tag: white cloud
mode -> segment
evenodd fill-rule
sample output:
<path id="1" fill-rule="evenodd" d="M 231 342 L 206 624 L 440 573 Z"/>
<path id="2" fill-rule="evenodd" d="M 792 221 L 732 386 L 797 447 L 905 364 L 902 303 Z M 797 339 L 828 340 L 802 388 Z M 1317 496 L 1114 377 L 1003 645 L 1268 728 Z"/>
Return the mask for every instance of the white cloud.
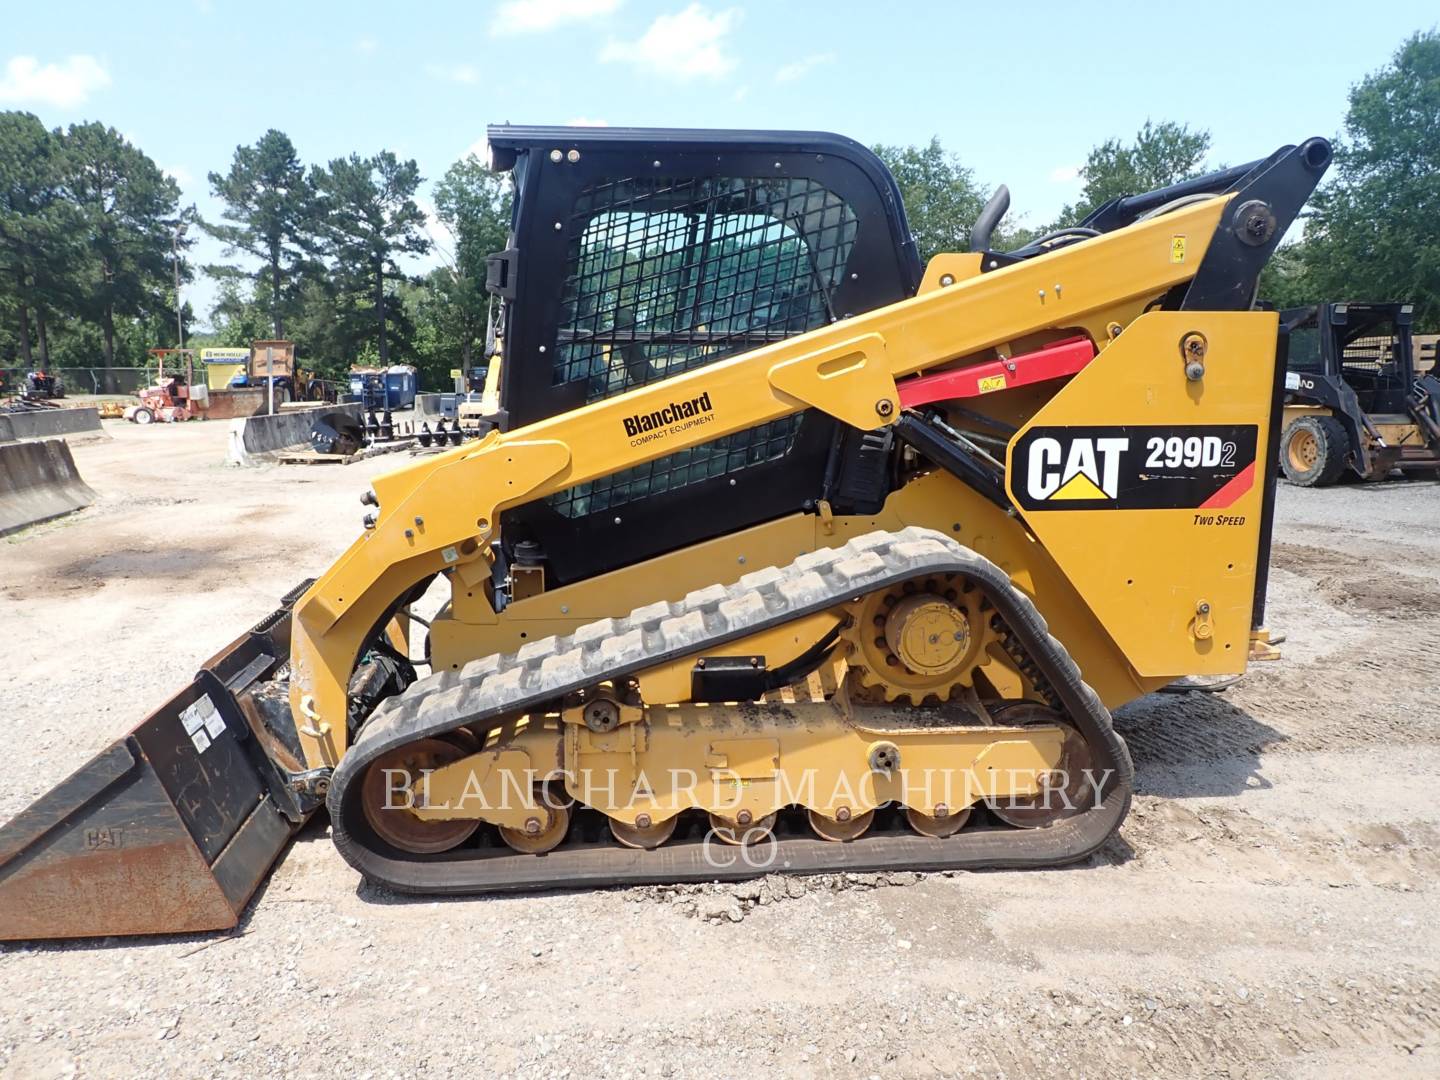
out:
<path id="1" fill-rule="evenodd" d="M 713 14 L 700 3 L 692 3 L 680 12 L 658 16 L 641 37 L 633 41 L 609 41 L 602 50 L 599 58 L 606 62 L 625 62 L 650 73 L 680 79 L 702 77 L 719 78 L 735 68 L 737 60 L 725 51 L 726 37 L 742 15 L 738 9 L 729 9 Z"/>
<path id="2" fill-rule="evenodd" d="M 468 64 L 462 64 L 450 66 L 431 64 L 426 67 L 427 72 L 432 78 L 464 85 L 473 85 L 479 82 L 480 74 L 477 68 Z"/>
<path id="3" fill-rule="evenodd" d="M 63 63 L 52 63 L 42 66 L 33 56 L 16 56 L 9 60 L 0 79 L 0 101 L 19 104 L 33 103 L 68 108 L 83 104 L 91 93 L 111 85 L 110 75 L 92 55 L 70 55 Z"/>
<path id="4" fill-rule="evenodd" d="M 462 156 L 475 156 L 482 163 L 488 164 L 489 160 L 489 152 L 488 139 L 483 136 L 471 144 Z"/>
<path id="5" fill-rule="evenodd" d="M 183 188 L 189 185 L 193 182 L 193 175 L 188 169 L 181 165 L 170 165 L 162 167 L 163 172 L 175 180 L 175 182 Z"/>
<path id="6" fill-rule="evenodd" d="M 608 122 L 602 119 L 594 119 L 583 117 L 573 118 L 566 121 L 566 126 L 597 127 L 609 127 Z"/>
<path id="7" fill-rule="evenodd" d="M 620 6 L 621 0 L 510 0 L 500 6 L 491 25 L 491 35 L 499 36 L 548 31 L 566 23 L 590 19 L 613 13 Z"/>
<path id="8" fill-rule="evenodd" d="M 774 78 L 777 83 L 784 83 L 799 80 L 816 68 L 836 61 L 837 57 L 834 52 L 827 52 L 807 56 L 801 59 L 783 66 L 776 71 Z"/>
<path id="9" fill-rule="evenodd" d="M 379 47 L 378 41 L 372 37 L 362 37 L 355 42 L 354 48 L 355 52 L 361 55 L 370 55 L 375 53 Z"/>
<path id="10" fill-rule="evenodd" d="M 1050 182 L 1058 184 L 1070 183 L 1079 178 L 1081 166 L 1075 165 L 1062 165 L 1053 169 L 1049 175 Z"/>

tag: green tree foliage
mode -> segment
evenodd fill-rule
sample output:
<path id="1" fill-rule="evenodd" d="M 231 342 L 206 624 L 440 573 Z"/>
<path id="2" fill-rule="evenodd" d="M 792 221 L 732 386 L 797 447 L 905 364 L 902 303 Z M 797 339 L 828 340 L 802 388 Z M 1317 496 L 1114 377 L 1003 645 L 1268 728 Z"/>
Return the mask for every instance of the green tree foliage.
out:
<path id="1" fill-rule="evenodd" d="M 989 195 L 976 182 L 972 170 L 963 166 L 956 155 L 945 150 L 936 136 L 925 146 L 875 145 L 874 151 L 888 167 L 899 187 L 911 232 L 915 239 L 923 263 L 938 253 L 967 251 L 972 228 Z"/>
<path id="2" fill-rule="evenodd" d="M 1083 187 L 1079 200 L 1061 213 L 1057 225 L 1075 224 L 1097 208 L 1114 198 L 1142 193 L 1170 185 L 1205 172 L 1204 160 L 1210 146 L 1210 135 L 1170 121 L 1154 122 L 1148 119 L 1130 144 L 1113 137 L 1093 148 L 1079 174 Z"/>
<path id="3" fill-rule="evenodd" d="M 0 113 L 0 296 L 5 296 L 16 321 L 15 344 L 26 367 L 33 366 L 32 327 L 38 340 L 41 367 L 49 367 L 49 326 L 55 315 L 72 306 L 75 298 L 71 277 L 80 253 L 75 207 L 65 198 L 65 159 L 60 139 L 31 114 L 20 112 Z"/>
<path id="4" fill-rule="evenodd" d="M 326 169 L 315 170 L 314 181 L 319 194 L 326 248 L 336 261 L 336 277 L 341 291 L 350 295 L 342 310 L 354 318 L 373 322 L 379 364 L 388 365 L 392 345 L 405 346 L 414 329 L 404 311 L 390 303 L 390 283 L 402 275 L 395 259 L 404 254 L 427 254 L 431 245 L 424 232 L 425 216 L 414 199 L 421 179 L 415 160 L 400 162 L 392 152 L 384 151 L 366 159 L 356 154 L 333 160 Z"/>
<path id="5" fill-rule="evenodd" d="M 437 218 L 453 241 L 453 250 L 443 273 L 428 278 L 434 302 L 437 332 L 459 345 L 460 366 L 467 372 L 472 365 L 474 344 L 484 337 L 489 297 L 485 287 L 487 256 L 505 248 L 512 212 L 510 178 L 490 171 L 472 153 L 453 164 L 434 190 Z"/>
<path id="6" fill-rule="evenodd" d="M 212 331 L 204 345 L 219 347 L 249 347 L 253 341 L 268 337 L 272 328 L 273 309 L 268 310 L 264 303 L 257 301 L 255 285 L 245 279 L 227 275 L 221 278 L 215 303 L 211 313 Z M 272 295 L 267 288 L 266 296 Z"/>
<path id="7" fill-rule="evenodd" d="M 1390 63 L 1353 86 L 1331 180 L 1314 199 L 1314 212 L 1307 222 L 1304 239 L 1268 279 L 1262 295 L 1279 303 L 1335 301 L 1410 301 L 1416 305 L 1416 326 L 1424 331 L 1440 328 L 1440 32 L 1415 33 L 1397 50 Z"/>
<path id="8" fill-rule="evenodd" d="M 179 190 L 151 160 L 112 129 L 92 122 L 49 131 L 28 112 L 0 112 L 0 316 L 6 323 L 0 335 L 0 356 L 30 366 L 57 367 L 142 362 L 147 347 L 172 344 L 176 338 L 173 257 L 180 255 L 182 280 L 191 278 L 182 254 L 190 243 L 175 233 L 185 218 L 179 206 Z"/>
<path id="9" fill-rule="evenodd" d="M 295 307 L 301 271 L 312 266 L 316 248 L 315 189 L 288 135 L 271 128 L 252 146 L 237 147 L 228 173 L 211 172 L 208 178 L 213 192 L 224 204 L 223 216 L 229 224 L 205 224 L 206 230 L 227 245 L 226 255 L 242 252 L 260 260 L 261 266 L 253 276 L 258 290 L 267 298 L 274 338 L 285 337 L 285 315 Z M 245 271 L 235 266 L 206 267 L 206 271 L 218 277 L 245 276 Z"/>
<path id="10" fill-rule="evenodd" d="M 114 366 L 117 316 L 139 318 L 165 312 L 165 303 L 171 299 L 171 247 L 179 222 L 179 187 L 147 156 L 130 144 L 114 129 L 94 122 L 71 126 L 64 138 L 68 190 L 82 216 L 89 257 L 82 284 L 91 318 L 100 324 L 105 367 Z"/>

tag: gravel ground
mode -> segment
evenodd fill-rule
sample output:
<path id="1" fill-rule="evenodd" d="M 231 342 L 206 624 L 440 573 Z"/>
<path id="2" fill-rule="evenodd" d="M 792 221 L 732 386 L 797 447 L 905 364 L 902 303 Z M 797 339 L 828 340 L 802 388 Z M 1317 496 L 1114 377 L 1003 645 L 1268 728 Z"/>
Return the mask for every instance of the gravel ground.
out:
<path id="1" fill-rule="evenodd" d="M 727 887 L 657 888 L 440 902 L 403 899 L 366 887 L 331 848 L 321 822 L 303 833 L 234 934 L 0 947 L 0 1070 L 8 1075 L 361 1076 L 512 1074 L 559 1076 L 1243 1075 L 1380 1077 L 1440 1075 L 1440 940 L 1434 928 L 1440 841 L 1440 721 L 1436 721 L 1440 612 L 1440 484 L 1414 481 L 1310 491 L 1281 487 L 1270 622 L 1289 633 L 1284 656 L 1223 695 L 1151 696 L 1116 717 L 1137 761 L 1139 796 L 1121 837 L 1086 866 L 1050 872 L 776 878 Z M 8 818 L 141 717 L 295 583 L 325 565 L 356 532 L 365 478 L 395 464 L 382 458 L 347 467 L 225 469 L 223 424 L 144 429 L 116 424 L 112 440 L 77 446 L 75 457 L 102 502 L 74 517 L 0 541 L 5 703 L 0 713 L 0 818 Z"/>

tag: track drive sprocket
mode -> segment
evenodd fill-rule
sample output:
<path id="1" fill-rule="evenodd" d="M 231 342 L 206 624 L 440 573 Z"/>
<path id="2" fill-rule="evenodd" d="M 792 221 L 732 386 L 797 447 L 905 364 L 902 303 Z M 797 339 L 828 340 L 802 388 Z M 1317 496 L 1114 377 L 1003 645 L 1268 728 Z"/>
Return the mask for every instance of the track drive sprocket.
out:
<path id="1" fill-rule="evenodd" d="M 997 640 L 980 587 L 959 574 L 906 582 L 901 586 L 872 593 L 849 604 L 850 621 L 842 632 L 855 691 L 863 700 L 907 703 L 918 706 L 931 699 L 947 702 L 957 687 L 973 687 L 975 670 L 989 659 L 989 645 Z"/>

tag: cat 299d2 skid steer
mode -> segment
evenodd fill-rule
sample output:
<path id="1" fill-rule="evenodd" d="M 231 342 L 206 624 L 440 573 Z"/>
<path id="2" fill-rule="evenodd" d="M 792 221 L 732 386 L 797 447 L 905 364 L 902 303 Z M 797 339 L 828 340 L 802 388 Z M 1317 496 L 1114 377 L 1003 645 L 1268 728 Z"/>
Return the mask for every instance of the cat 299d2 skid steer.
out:
<path id="1" fill-rule="evenodd" d="M 0 831 L 0 936 L 10 938 L 200 930 L 230 926 L 289 838 L 323 804 L 340 854 L 368 878 L 411 893 L 457 893 L 736 878 L 761 872 L 1050 866 L 1087 857 L 1118 829 L 1130 803 L 1132 766 L 1107 710 L 1183 676 L 1240 673 L 1262 614 L 1284 358 L 1276 314 L 1251 310 L 1258 273 L 1330 162 L 1329 144 L 1315 138 L 1250 164 L 1104 205 L 1083 222 L 1006 253 L 991 248 L 1009 196 L 1002 187 L 976 224 L 970 251 L 919 262 L 893 179 L 864 147 L 827 134 L 495 127 L 488 133 L 495 166 L 514 175 L 512 244 L 488 268 L 499 311 L 500 412 L 484 437 L 375 478 L 359 539 L 319 579 L 304 584 L 138 727 Z M 449 595 L 419 642 L 410 610 L 433 584 Z"/>

